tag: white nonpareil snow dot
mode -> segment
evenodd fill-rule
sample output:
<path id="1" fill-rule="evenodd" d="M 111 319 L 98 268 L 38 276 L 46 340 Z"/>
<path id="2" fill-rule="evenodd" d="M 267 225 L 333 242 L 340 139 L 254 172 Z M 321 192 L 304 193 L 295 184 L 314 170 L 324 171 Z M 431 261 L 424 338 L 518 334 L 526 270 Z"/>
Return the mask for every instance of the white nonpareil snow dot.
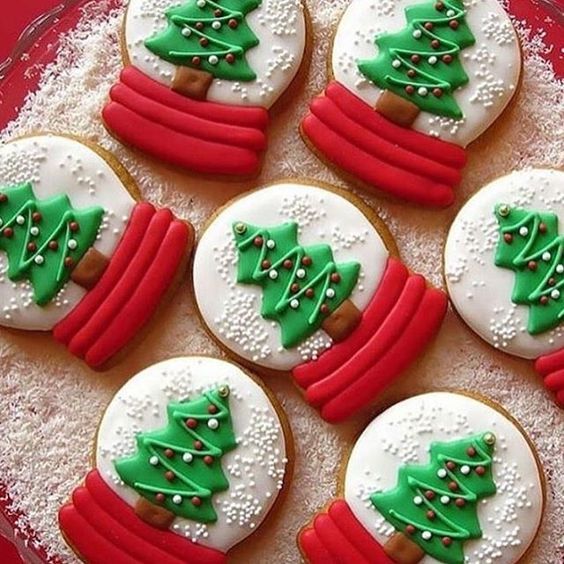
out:
<path id="1" fill-rule="evenodd" d="M 433 537 L 432 536 L 431 532 L 427 531 L 423 531 L 421 535 L 424 540 L 429 540 Z"/>
<path id="2" fill-rule="evenodd" d="M 276 246 L 276 244 L 274 240 L 270 239 L 268 241 L 267 239 L 266 246 L 270 249 L 274 249 Z"/>
<path id="3" fill-rule="evenodd" d="M 30 230 L 30 234 L 33 236 L 37 236 L 39 233 L 39 228 L 36 226 L 32 226 Z"/>
<path id="4" fill-rule="evenodd" d="M 395 59 L 392 63 L 393 68 L 399 68 L 401 65 L 401 61 L 397 59 Z"/>
<path id="5" fill-rule="evenodd" d="M 214 65 L 218 64 L 219 60 L 217 56 L 216 55 L 212 55 L 208 58 L 208 62 L 212 65 Z"/>
<path id="6" fill-rule="evenodd" d="M 421 96 L 426 96 L 428 93 L 428 89 L 424 87 L 420 87 L 417 92 Z"/>
<path id="7" fill-rule="evenodd" d="M 159 462 L 159 460 L 157 456 L 151 456 L 149 460 L 149 463 L 153 466 L 157 466 Z"/>
<path id="8" fill-rule="evenodd" d="M 444 479 L 447 475 L 447 471 L 443 468 L 442 468 L 437 471 L 437 476 L 442 479 L 443 477 Z"/>
<path id="9" fill-rule="evenodd" d="M 44 262 L 44 257 L 40 255 L 39 255 L 34 258 L 34 262 L 39 265 L 43 264 Z"/>
<path id="10" fill-rule="evenodd" d="M 417 39 L 421 38 L 422 34 L 422 31 L 420 30 L 414 30 L 412 36 Z"/>
<path id="11" fill-rule="evenodd" d="M 275 269 L 269 271 L 269 277 L 273 280 L 277 279 L 278 277 L 278 273 Z"/>
<path id="12" fill-rule="evenodd" d="M 296 309 L 299 307 L 299 301 L 297 299 L 293 299 L 292 301 L 291 299 L 290 306 L 291 308 Z"/>
<path id="13" fill-rule="evenodd" d="M 197 2 L 197 6 L 201 8 L 204 8 L 206 5 L 206 0 L 198 0 Z"/>
<path id="14" fill-rule="evenodd" d="M 528 235 L 528 228 L 525 226 L 521 226 L 519 230 L 519 234 L 524 237 Z"/>
<path id="15" fill-rule="evenodd" d="M 300 268 L 296 272 L 296 276 L 301 279 L 303 279 L 306 275 L 306 274 L 305 270 Z"/>
<path id="16" fill-rule="evenodd" d="M 550 261 L 551 257 L 551 253 L 547 251 L 545 251 L 542 255 L 542 260 L 546 262 Z"/>
<path id="17" fill-rule="evenodd" d="M 446 13 L 447 17 L 453 17 L 455 15 L 455 11 L 451 9 L 449 9 Z"/>
<path id="18" fill-rule="evenodd" d="M 432 65 L 436 64 L 438 61 L 437 57 L 433 55 L 434 56 L 429 57 L 428 62 Z"/>
<path id="19" fill-rule="evenodd" d="M 22 215 L 18 215 L 16 219 L 17 224 L 19 225 L 23 225 L 25 222 L 25 217 Z"/>
<path id="20" fill-rule="evenodd" d="M 193 33 L 189 27 L 184 27 L 181 32 L 183 36 L 188 37 Z"/>
<path id="21" fill-rule="evenodd" d="M 173 496 L 172 500 L 174 504 L 178 505 L 182 503 L 182 497 L 179 495 L 177 494 Z"/>
<path id="22" fill-rule="evenodd" d="M 413 498 L 413 501 L 415 505 L 421 505 L 423 502 L 423 500 L 421 496 L 417 496 Z"/>
<path id="23" fill-rule="evenodd" d="M 560 264 L 556 266 L 556 272 L 560 274 L 564 273 L 564 265 Z"/>
<path id="24" fill-rule="evenodd" d="M 219 21 L 214 21 L 212 24 L 212 28 L 215 30 L 219 30 L 221 27 L 221 22 Z"/>
<path id="25" fill-rule="evenodd" d="M 329 298 L 334 298 L 335 296 L 335 290 L 331 288 L 328 288 L 326 292 L 326 296 Z"/>
<path id="26" fill-rule="evenodd" d="M 192 462 L 193 458 L 193 456 L 191 453 L 187 452 L 183 454 L 182 458 L 185 463 L 189 463 Z"/>
<path id="27" fill-rule="evenodd" d="M 209 420 L 207 424 L 210 429 L 215 430 L 219 427 L 219 421 L 215 418 L 213 418 Z"/>
<path id="28" fill-rule="evenodd" d="M 468 465 L 465 465 L 461 466 L 460 470 L 463 475 L 468 475 L 470 472 L 470 468 Z"/>
<path id="29" fill-rule="evenodd" d="M 448 496 L 444 495 L 442 497 L 441 495 L 440 502 L 444 505 L 446 505 L 450 502 L 450 498 Z"/>
<path id="30" fill-rule="evenodd" d="M 74 250 L 78 247 L 78 242 L 74 239 L 69 239 L 68 243 L 67 244 L 69 249 Z"/>
<path id="31" fill-rule="evenodd" d="M 551 293 L 551 297 L 552 299 L 557 300 L 560 296 L 560 292 L 558 289 L 554 289 Z"/>

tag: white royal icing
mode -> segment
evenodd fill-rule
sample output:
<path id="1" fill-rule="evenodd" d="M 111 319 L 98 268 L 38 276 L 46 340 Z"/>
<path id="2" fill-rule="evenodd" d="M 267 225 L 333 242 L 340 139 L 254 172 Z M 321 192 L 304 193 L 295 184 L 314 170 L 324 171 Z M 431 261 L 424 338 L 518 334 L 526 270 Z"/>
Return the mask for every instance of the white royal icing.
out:
<path id="1" fill-rule="evenodd" d="M 193 274 L 195 297 L 203 319 L 217 339 L 239 356 L 258 365 L 277 370 L 289 370 L 307 360 L 314 359 L 331 345 L 331 340 L 323 330 L 319 330 L 302 344 L 292 349 L 284 349 L 281 345 L 280 327 L 277 323 L 261 317 L 262 290 L 259 286 L 236 283 L 238 255 L 232 231 L 233 224 L 240 221 L 268 227 L 295 220 L 299 226 L 299 243 L 303 246 L 324 243 L 330 245 L 337 262 L 358 261 L 361 265 L 359 280 L 349 299 L 361 310 L 368 305 L 381 279 L 387 262 L 388 250 L 375 228 L 361 211 L 347 199 L 333 192 L 313 186 L 285 183 L 262 189 L 237 199 L 218 214 L 202 236 L 195 254 Z"/>
<path id="2" fill-rule="evenodd" d="M 140 496 L 136 491 L 124 484 L 115 471 L 114 460 L 137 453 L 135 438 L 137 433 L 166 427 L 167 421 L 166 407 L 168 403 L 188 399 L 220 385 L 228 385 L 230 389 L 229 406 L 238 447 L 222 456 L 221 464 L 229 483 L 229 490 L 213 494 L 213 504 L 218 516 L 216 523 L 203 524 L 177 517 L 171 526 L 171 530 L 196 542 L 225 552 L 248 536 L 262 523 L 283 487 L 287 461 L 287 450 L 283 429 L 276 410 L 263 389 L 238 367 L 225 361 L 204 357 L 185 357 L 171 359 L 152 366 L 139 373 L 123 386 L 109 404 L 98 431 L 96 451 L 96 466 L 105 482 L 128 504 L 135 505 Z"/>
<path id="3" fill-rule="evenodd" d="M 561 233 L 564 220 L 564 172 L 546 169 L 536 169 L 516 172 L 496 180 L 482 189 L 467 202 L 452 224 L 445 247 L 445 275 L 448 289 L 452 303 L 468 325 L 486 341 L 497 348 L 514 355 L 531 359 L 564 347 L 564 326 L 559 326 L 554 329 L 538 335 L 530 335 L 526 329 L 529 313 L 529 306 L 514 304 L 511 299 L 516 274 L 508 269 L 496 266 L 494 261 L 495 251 L 499 237 L 499 226 L 494 213 L 495 204 L 505 203 L 511 206 L 530 208 L 536 211 L 552 211 L 559 217 Z"/>
<path id="4" fill-rule="evenodd" d="M 395 530 L 375 508 L 369 498 L 375 492 L 393 489 L 397 484 L 399 468 L 406 464 L 425 465 L 429 463 L 429 447 L 432 442 L 453 440 L 488 431 L 493 433 L 497 440 L 493 457 L 493 476 L 497 491 L 493 496 L 484 498 L 477 504 L 478 519 L 483 532 L 482 538 L 464 542 L 464 552 L 467 564 L 487 564 L 492 562 L 517 563 L 535 537 L 542 517 L 543 491 L 537 461 L 524 435 L 508 418 L 495 409 L 475 399 L 455 393 L 435 392 L 412 397 L 393 406 L 374 419 L 364 431 L 353 448 L 347 467 L 345 481 L 345 498 L 355 515 L 370 534 L 380 543 L 385 543 Z M 425 556 L 421 564 L 437 563 L 435 559 Z"/>
<path id="5" fill-rule="evenodd" d="M 109 164 L 97 153 L 85 145 L 70 138 L 52 135 L 42 135 L 33 137 L 25 137 L 0 147 L 0 188 L 31 181 L 36 197 L 43 199 L 63 194 L 68 196 L 73 207 L 77 209 L 100 205 L 105 210 L 94 247 L 107 257 L 111 257 L 123 233 L 135 202 Z M 37 306 L 33 300 L 33 288 L 28 280 L 13 282 L 6 275 L 8 263 L 6 254 L 0 250 L 0 325 L 27 330 L 48 330 L 69 313 L 87 291 L 70 280 L 50 303 L 44 306 Z"/>
<path id="6" fill-rule="evenodd" d="M 245 20 L 258 38 L 260 43 L 246 52 L 246 58 L 251 68 L 255 71 L 257 78 L 250 82 L 214 79 L 208 92 L 207 99 L 211 101 L 240 105 L 256 105 L 268 108 L 273 105 L 290 84 L 298 71 L 303 58 L 306 42 L 306 27 L 304 11 L 301 0 L 262 0 L 261 5 L 246 16 Z M 125 34 L 127 53 L 131 63 L 152 78 L 169 86 L 177 68 L 172 64 L 159 58 L 145 47 L 144 41 L 167 28 L 166 9 L 183 4 L 183 0 L 130 0 L 125 22 Z"/>
<path id="7" fill-rule="evenodd" d="M 498 117 L 514 95 L 518 85 L 521 68 L 521 57 L 518 39 L 509 18 L 500 4 L 495 0 L 465 0 L 466 20 L 476 40 L 473 46 L 463 49 L 460 54 L 461 62 L 469 78 L 469 83 L 455 92 L 454 96 L 465 117 L 459 121 L 421 111 L 413 126 L 416 130 L 460 145 L 465 147 L 484 132 Z M 335 37 L 332 58 L 332 68 L 335 79 L 347 87 L 370 105 L 374 105 L 382 90 L 367 79 L 358 69 L 356 60 L 375 59 L 378 51 L 375 41 L 376 34 L 399 31 L 406 27 L 405 8 L 422 0 L 409 0 L 380 1 L 372 0 L 353 0 L 339 23 Z"/>

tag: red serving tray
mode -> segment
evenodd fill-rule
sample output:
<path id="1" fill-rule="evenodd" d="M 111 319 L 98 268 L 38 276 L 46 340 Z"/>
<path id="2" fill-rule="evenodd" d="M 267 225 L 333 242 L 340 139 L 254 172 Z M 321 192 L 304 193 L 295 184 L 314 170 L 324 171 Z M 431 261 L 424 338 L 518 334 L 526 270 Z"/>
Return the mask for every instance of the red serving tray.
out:
<path id="1" fill-rule="evenodd" d="M 72 29 L 80 18 L 82 7 L 92 0 L 21 0 L 4 7 L 4 15 L 0 20 L 0 130 L 16 117 L 28 93 L 36 89 L 43 67 L 54 59 L 58 47 L 60 34 Z M 544 56 L 552 62 L 556 76 L 564 79 L 564 0 L 508 0 L 509 10 L 517 19 L 522 20 L 535 31 L 542 30 L 545 34 L 545 42 L 548 48 Z M 20 564 L 24 562 L 36 564 L 46 561 L 45 553 L 32 545 L 37 539 L 34 531 L 28 530 L 14 532 L 19 515 L 9 510 L 10 500 L 1 484 L 3 478 L 0 474 L 0 563 L 5 564 Z M 108 0 L 108 10 L 118 5 L 121 0 Z"/>

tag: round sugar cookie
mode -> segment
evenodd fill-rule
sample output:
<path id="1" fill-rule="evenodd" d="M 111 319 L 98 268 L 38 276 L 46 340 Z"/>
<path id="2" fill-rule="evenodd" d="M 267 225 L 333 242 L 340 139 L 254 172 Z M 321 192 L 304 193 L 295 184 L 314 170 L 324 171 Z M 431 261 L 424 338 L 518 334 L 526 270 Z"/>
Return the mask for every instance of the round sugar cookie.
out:
<path id="1" fill-rule="evenodd" d="M 308 23 L 303 0 L 130 0 L 124 21 L 122 44 L 124 68 L 119 81 L 110 91 L 110 101 L 103 110 L 103 118 L 110 131 L 124 142 L 164 161 L 195 172 L 226 176 L 248 176 L 258 173 L 267 141 L 268 111 L 293 84 L 306 57 L 308 38 Z"/>
<path id="2" fill-rule="evenodd" d="M 282 410 L 268 392 L 236 365 L 209 357 L 180 357 L 161 362 L 142 371 L 125 384 L 109 404 L 97 432 L 94 469 L 88 474 L 83 485 L 74 491 L 71 502 L 60 509 L 59 520 L 62 532 L 69 544 L 82 559 L 92 564 L 149 558 L 153 562 L 196 562 L 225 563 L 229 550 L 252 534 L 265 520 L 288 482 L 291 469 L 292 439 Z"/>
<path id="3" fill-rule="evenodd" d="M 498 349 L 513 355 L 529 359 L 537 359 L 537 369 L 546 379 L 547 387 L 556 392 L 559 403 L 564 403 L 564 381 L 553 375 L 562 367 L 564 340 L 562 320 L 564 298 L 561 293 L 564 282 L 564 249 L 559 222 L 564 216 L 564 172 L 550 169 L 533 169 L 515 172 L 494 181 L 477 192 L 460 211 L 451 227 L 445 247 L 445 278 L 453 305 L 467 324 L 486 341 Z"/>
<path id="4" fill-rule="evenodd" d="M 305 392 L 309 402 L 320 408 L 324 417 L 332 421 L 341 420 L 368 403 L 418 356 L 439 328 L 446 309 L 444 293 L 427 286 L 423 277 L 409 273 L 398 257 L 392 237 L 373 211 L 357 199 L 336 189 L 296 180 L 273 185 L 244 195 L 228 203 L 211 218 L 200 239 L 194 261 L 193 278 L 195 299 L 202 318 L 212 336 L 236 358 L 263 371 L 290 372 Z"/>
<path id="5" fill-rule="evenodd" d="M 519 562 L 534 540 L 541 523 L 545 496 L 544 481 L 537 456 L 531 443 L 516 421 L 498 406 L 487 400 L 451 392 L 434 392 L 413 397 L 395 404 L 375 418 L 365 429 L 353 447 L 342 476 L 341 498 L 333 502 L 299 533 L 298 544 L 308 562 L 317 563 L 328 557 L 341 561 L 376 561 L 380 564 L 424 563 L 479 564 L 495 561 L 511 564 Z M 345 538 L 343 543 L 332 542 L 331 538 Z"/>
<path id="6" fill-rule="evenodd" d="M 113 156 L 101 148 L 76 138 L 54 135 L 36 135 L 15 140 L 0 147 L 0 325 L 31 331 L 53 331 L 55 338 L 94 368 L 100 368 L 135 337 L 148 320 L 181 270 L 193 243 L 192 226 L 175 219 L 170 210 L 156 210 L 152 205 L 139 201 L 138 190 L 133 180 Z"/>
<path id="7" fill-rule="evenodd" d="M 401 0 L 372 2 L 364 0 L 352 0 L 337 26 L 330 62 L 330 82 L 325 92 L 312 102 L 309 114 L 302 123 L 301 130 L 308 143 L 321 158 L 371 190 L 377 189 L 412 202 L 441 207 L 452 203 L 466 158 L 464 149 L 494 123 L 509 103 L 518 88 L 521 70 L 521 54 L 517 35 L 507 14 L 497 0 L 469 2 L 458 0 Z"/>

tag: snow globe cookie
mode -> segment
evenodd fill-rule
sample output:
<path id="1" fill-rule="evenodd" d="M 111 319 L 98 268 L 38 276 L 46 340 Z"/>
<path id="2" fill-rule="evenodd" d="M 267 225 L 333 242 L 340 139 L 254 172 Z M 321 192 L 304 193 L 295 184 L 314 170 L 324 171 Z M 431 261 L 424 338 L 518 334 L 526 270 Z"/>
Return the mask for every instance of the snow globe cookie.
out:
<path id="1" fill-rule="evenodd" d="M 379 190 L 393 196 L 421 205 L 443 207 L 451 204 L 466 161 L 466 147 L 479 136 L 499 117 L 517 90 L 521 69 L 521 55 L 518 39 L 508 16 L 499 1 L 427 0 L 402 0 L 371 2 L 364 0 L 352 0 L 337 27 L 330 64 L 330 81 L 324 93 L 313 100 L 309 113 L 301 125 L 301 132 L 307 143 L 320 158 L 370 191 Z"/>
<path id="2" fill-rule="evenodd" d="M 418 563 L 474 564 L 497 561 L 507 564 L 517 564 L 528 550 L 540 527 L 544 502 L 544 481 L 535 449 L 518 423 L 500 407 L 487 400 L 450 392 L 435 392 L 412 397 L 396 404 L 377 416 L 365 429 L 353 447 L 342 474 L 339 496 L 312 520 L 299 534 L 298 543 L 305 560 L 312 564 L 331 562 L 376 562 L 380 564 L 413 564 Z"/>
<path id="3" fill-rule="evenodd" d="M 536 361 L 535 368 L 542 377 L 547 388 L 555 393 L 557 403 L 564 408 L 564 256 L 564 240 L 561 234 L 561 223 L 564 219 L 564 172 L 550 169 L 534 169 L 515 172 L 496 180 L 479 190 L 462 208 L 451 227 L 445 249 L 445 278 L 452 303 L 465 322 L 483 339 L 498 349 L 512 355 Z"/>
<path id="4" fill-rule="evenodd" d="M 107 407 L 97 433 L 94 469 L 87 475 L 83 485 L 73 492 L 71 501 L 60 509 L 59 522 L 64 538 L 82 560 L 91 564 L 107 564 L 111 562 L 199 563 L 218 564 L 227 562 L 227 552 L 254 532 L 272 511 L 289 478 L 292 440 L 283 411 L 265 389 L 236 365 L 209 357 L 181 357 L 158 363 L 137 374 L 120 389 Z"/>
<path id="5" fill-rule="evenodd" d="M 273 185 L 246 194 L 228 203 L 213 216 L 201 236 L 195 255 L 193 269 L 194 296 L 201 316 L 210 333 L 234 358 L 258 371 L 290 374 L 304 391 L 307 402 L 320 409 L 323 418 L 331 422 L 342 421 L 370 403 L 417 358 L 439 329 L 446 311 L 446 296 L 442 291 L 428 286 L 423 276 L 410 273 L 400 259 L 391 235 L 381 220 L 361 200 L 335 188 L 297 180 Z"/>
<path id="6" fill-rule="evenodd" d="M 109 131 L 123 142 L 163 161 L 197 173 L 227 176 L 249 176 L 258 174 L 261 166 L 261 156 L 266 148 L 269 110 L 296 79 L 305 56 L 307 41 L 306 11 L 301 0 L 130 0 L 124 22 L 122 44 L 124 67 L 119 82 L 110 90 L 110 100 L 101 113 Z"/>
<path id="7" fill-rule="evenodd" d="M 133 180 L 112 155 L 95 146 L 70 137 L 50 135 L 40 135 L 18 139 L 0 147 L 0 326 L 31 331 L 49 331 L 74 354 L 96 369 L 102 369 L 124 349 L 147 323 L 165 295 L 182 272 L 193 243 L 193 230 L 190 224 L 177 220 L 168 209 L 156 210 L 151 204 L 139 201 L 137 188 Z"/>

